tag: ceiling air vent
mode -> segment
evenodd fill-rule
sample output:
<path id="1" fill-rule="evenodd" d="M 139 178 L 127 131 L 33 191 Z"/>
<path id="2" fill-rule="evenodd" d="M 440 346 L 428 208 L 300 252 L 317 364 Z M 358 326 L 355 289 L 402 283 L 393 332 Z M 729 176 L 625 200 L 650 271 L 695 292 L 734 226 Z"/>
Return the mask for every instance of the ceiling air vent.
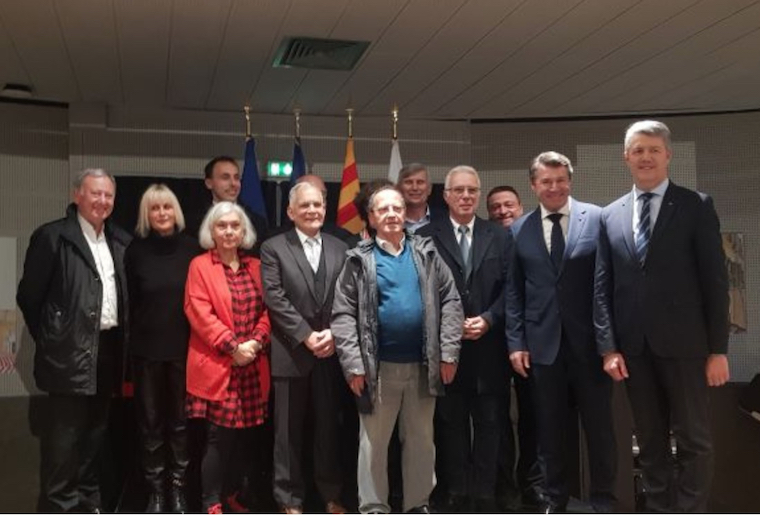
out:
<path id="1" fill-rule="evenodd" d="M 315 69 L 340 70 L 351 70 L 358 61 L 368 46 L 370 42 L 327 39 L 292 37 L 294 38 L 284 38 L 278 49 L 273 63 L 274 67 L 302 68 Z"/>

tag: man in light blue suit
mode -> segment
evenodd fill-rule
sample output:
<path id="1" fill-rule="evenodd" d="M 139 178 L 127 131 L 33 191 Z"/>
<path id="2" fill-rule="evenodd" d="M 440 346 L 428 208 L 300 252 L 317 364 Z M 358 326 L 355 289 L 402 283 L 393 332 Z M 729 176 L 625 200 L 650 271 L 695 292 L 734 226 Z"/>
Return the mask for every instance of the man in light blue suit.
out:
<path id="1" fill-rule="evenodd" d="M 531 187 L 539 200 L 540 206 L 513 224 L 514 244 L 510 277 L 507 283 L 507 338 L 512 366 L 517 373 L 531 380 L 538 432 L 539 456 L 545 471 L 544 513 L 564 512 L 569 496 L 566 472 L 571 466 L 566 455 L 566 431 L 571 399 L 576 402 L 589 447 L 590 501 L 596 512 L 612 511 L 615 500 L 613 492 L 616 472 L 616 455 L 611 412 L 611 380 L 603 373 L 601 356 L 597 355 L 592 314 L 594 272 L 601 208 L 571 198 L 572 164 L 567 157 L 556 152 L 544 152 L 535 158 L 530 168 Z"/>

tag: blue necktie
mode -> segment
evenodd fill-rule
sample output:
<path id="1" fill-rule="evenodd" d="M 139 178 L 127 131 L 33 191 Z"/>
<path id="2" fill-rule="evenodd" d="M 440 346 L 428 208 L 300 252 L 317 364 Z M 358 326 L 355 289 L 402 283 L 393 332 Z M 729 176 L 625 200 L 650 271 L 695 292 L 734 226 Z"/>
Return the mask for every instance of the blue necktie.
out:
<path id="1" fill-rule="evenodd" d="M 469 227 L 464 225 L 460 225 L 458 229 L 460 236 L 459 244 L 463 262 L 465 266 L 465 279 L 468 279 L 471 272 L 470 247 L 469 242 L 467 236 L 469 232 Z"/>
<path id="2" fill-rule="evenodd" d="M 552 213 L 547 216 L 553 223 L 550 242 L 551 244 L 550 257 L 557 270 L 560 268 L 562 261 L 565 248 L 565 241 L 560 221 L 562 218 L 562 213 Z"/>
<path id="3" fill-rule="evenodd" d="M 650 201 L 654 194 L 650 192 L 644 192 L 639 197 L 642 201 L 642 202 L 637 229 L 636 244 L 636 254 L 640 264 L 644 264 L 646 258 L 650 236 L 651 217 L 650 214 Z"/>

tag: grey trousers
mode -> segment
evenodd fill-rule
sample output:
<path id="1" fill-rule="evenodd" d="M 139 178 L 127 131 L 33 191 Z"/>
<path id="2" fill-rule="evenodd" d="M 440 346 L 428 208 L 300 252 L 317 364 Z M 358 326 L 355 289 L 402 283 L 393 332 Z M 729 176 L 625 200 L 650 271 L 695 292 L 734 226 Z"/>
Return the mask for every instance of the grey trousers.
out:
<path id="1" fill-rule="evenodd" d="M 433 437 L 433 420 L 435 408 L 435 397 L 429 394 L 426 368 L 421 363 L 394 363 L 385 361 L 380 363 L 377 399 L 372 414 L 360 414 L 360 437 L 357 475 L 358 479 L 359 511 L 364 514 L 373 511 L 389 513 L 387 462 L 389 442 L 397 419 L 399 423 L 399 435 L 402 451 L 402 466 L 404 511 L 427 504 L 431 493 L 436 483 L 434 468 L 435 462 L 435 449 Z"/>

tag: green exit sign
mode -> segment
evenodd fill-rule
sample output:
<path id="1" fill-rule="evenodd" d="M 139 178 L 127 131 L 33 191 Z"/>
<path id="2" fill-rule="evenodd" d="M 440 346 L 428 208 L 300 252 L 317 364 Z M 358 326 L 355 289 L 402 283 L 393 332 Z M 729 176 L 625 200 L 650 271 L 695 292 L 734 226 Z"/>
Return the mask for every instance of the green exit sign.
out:
<path id="1" fill-rule="evenodd" d="M 292 162 L 270 161 L 267 166 L 267 176 L 275 178 L 290 178 L 292 171 Z"/>

